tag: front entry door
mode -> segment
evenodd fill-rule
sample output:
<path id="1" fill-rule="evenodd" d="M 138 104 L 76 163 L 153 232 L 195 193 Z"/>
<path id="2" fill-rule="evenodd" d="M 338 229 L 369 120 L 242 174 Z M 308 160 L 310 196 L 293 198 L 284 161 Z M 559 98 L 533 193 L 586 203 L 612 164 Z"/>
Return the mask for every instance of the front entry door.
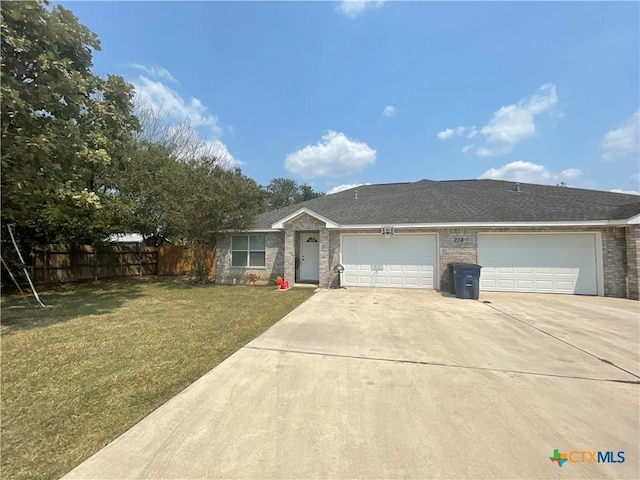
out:
<path id="1" fill-rule="evenodd" d="M 304 233 L 300 235 L 301 244 L 300 249 L 300 281 L 319 281 L 319 235 L 316 233 Z"/>

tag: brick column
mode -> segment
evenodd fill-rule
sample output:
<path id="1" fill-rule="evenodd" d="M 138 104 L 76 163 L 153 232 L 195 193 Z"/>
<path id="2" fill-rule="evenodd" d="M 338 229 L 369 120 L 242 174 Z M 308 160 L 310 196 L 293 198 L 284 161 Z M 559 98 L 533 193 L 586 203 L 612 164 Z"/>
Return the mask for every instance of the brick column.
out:
<path id="1" fill-rule="evenodd" d="M 625 228 L 613 227 L 607 227 L 602 229 L 603 255 L 604 296 L 623 298 L 627 296 L 627 279 L 629 278 L 628 269 L 629 263 L 626 250 L 628 248 Z"/>
<path id="2" fill-rule="evenodd" d="M 469 229 L 444 229 L 440 231 L 439 239 L 440 273 L 440 285 L 439 289 L 443 291 L 450 291 L 451 286 L 448 269 L 448 263 L 452 262 L 473 263 L 477 263 L 477 235 L 475 230 Z"/>
<path id="3" fill-rule="evenodd" d="M 291 285 L 295 282 L 295 230 L 289 229 L 285 230 L 284 253 L 284 273 L 285 279 L 289 281 Z"/>
<path id="4" fill-rule="evenodd" d="M 320 242 L 319 249 L 319 288 L 330 288 L 329 253 L 329 231 L 323 226 L 319 231 Z"/>
<path id="5" fill-rule="evenodd" d="M 640 285 L 638 276 L 640 269 L 640 225 L 634 225 L 626 228 L 626 249 L 627 271 L 627 297 L 631 299 L 638 300 L 640 299 Z"/>

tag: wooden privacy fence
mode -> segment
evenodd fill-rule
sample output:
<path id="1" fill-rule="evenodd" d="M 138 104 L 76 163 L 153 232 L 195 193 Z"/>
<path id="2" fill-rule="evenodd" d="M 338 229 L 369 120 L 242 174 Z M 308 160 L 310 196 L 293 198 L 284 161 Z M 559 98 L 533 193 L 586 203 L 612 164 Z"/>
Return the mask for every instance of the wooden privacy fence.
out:
<path id="1" fill-rule="evenodd" d="M 42 245 L 33 251 L 33 278 L 35 283 L 60 283 L 118 277 L 152 275 L 181 275 L 191 271 L 192 252 L 189 248 L 182 246 L 166 245 L 159 247 L 149 247 L 136 243 L 115 243 L 113 244 L 93 246 L 89 245 Z M 215 249 L 212 249 L 210 255 L 213 265 L 211 275 L 215 275 Z"/>
<path id="2" fill-rule="evenodd" d="M 189 272 L 191 268 L 191 263 L 186 251 L 187 247 L 182 246 L 164 245 L 159 247 L 158 256 L 158 276 L 175 275 L 180 275 Z"/>
<path id="3" fill-rule="evenodd" d="M 157 273 L 159 276 L 174 275 L 181 275 L 191 271 L 193 258 L 193 250 L 185 246 L 163 245 L 159 247 L 158 256 L 158 264 Z M 214 276 L 216 267 L 216 251 L 213 247 L 208 254 L 209 261 L 212 265 L 212 269 L 209 273 L 210 276 Z"/>
<path id="4" fill-rule="evenodd" d="M 137 243 L 124 243 L 95 246 L 87 245 L 47 245 L 41 246 L 34 250 L 33 276 L 36 283 L 58 283 L 128 276 L 154 275 L 157 271 L 158 248 L 143 246 Z"/>

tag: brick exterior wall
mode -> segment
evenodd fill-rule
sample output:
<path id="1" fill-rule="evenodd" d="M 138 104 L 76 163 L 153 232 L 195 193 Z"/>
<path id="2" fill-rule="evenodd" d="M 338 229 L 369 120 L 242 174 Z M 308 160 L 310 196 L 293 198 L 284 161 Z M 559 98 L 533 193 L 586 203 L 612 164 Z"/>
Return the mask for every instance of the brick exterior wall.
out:
<path id="1" fill-rule="evenodd" d="M 626 228 L 626 248 L 627 270 L 627 297 L 631 299 L 638 300 L 640 299 L 640 283 L 639 279 L 640 265 L 640 225 L 634 225 Z"/>
<path id="2" fill-rule="evenodd" d="M 478 233 L 600 233 L 602 241 L 602 271 L 604 279 L 604 296 L 638 298 L 640 291 L 638 277 L 640 270 L 640 226 L 631 226 L 626 228 L 604 227 L 582 227 L 574 228 L 548 227 L 526 228 L 483 228 L 413 229 L 396 229 L 396 233 L 438 233 L 438 256 L 439 260 L 437 281 L 440 289 L 448 292 L 450 285 L 446 264 L 454 262 L 477 263 Z M 285 225 L 285 233 L 269 234 L 268 248 L 274 248 L 273 252 L 267 254 L 267 268 L 261 273 L 271 275 L 284 274 L 287 279 L 295 279 L 295 261 L 299 244 L 298 231 L 319 232 L 320 247 L 320 262 L 319 267 L 320 287 L 327 288 L 338 285 L 339 277 L 332 269 L 341 262 L 341 230 L 327 230 L 324 223 L 307 214 L 303 214 Z M 230 239 L 226 244 L 220 241 L 218 245 L 218 272 L 223 273 L 230 265 Z M 380 233 L 379 229 L 363 229 L 361 230 L 348 230 L 349 234 Z M 225 264 L 225 248 L 229 250 L 228 259 Z M 247 273 L 247 269 L 242 269 L 241 274 Z"/>
<path id="3" fill-rule="evenodd" d="M 603 256 L 604 284 L 604 295 L 606 296 L 623 298 L 626 297 L 626 285 L 627 269 L 625 228 L 603 228 L 602 232 Z"/>
<path id="4" fill-rule="evenodd" d="M 324 227 L 319 230 L 320 235 L 319 256 L 319 286 L 322 288 L 330 288 L 331 284 L 330 272 L 329 267 L 330 263 L 329 252 L 329 231 Z"/>
<path id="5" fill-rule="evenodd" d="M 294 281 L 296 272 L 295 262 L 296 254 L 296 232 L 293 230 L 286 230 L 284 234 L 284 260 L 283 258 L 284 266 L 284 278 L 292 282 Z"/>
<path id="6" fill-rule="evenodd" d="M 233 284 L 235 279 L 236 284 L 243 284 L 247 283 L 247 275 L 252 273 L 258 275 L 259 279 L 255 284 L 264 285 L 270 283 L 271 279 L 279 275 L 284 275 L 284 255 L 285 251 L 284 238 L 282 233 L 265 233 L 265 267 L 260 268 L 256 267 L 252 268 L 248 267 L 231 267 L 232 258 L 231 244 L 232 234 L 221 236 L 217 242 L 216 283 L 225 284 Z"/>
<path id="7" fill-rule="evenodd" d="M 447 291 L 451 291 L 451 279 L 448 270 L 448 264 L 453 262 L 470 263 L 477 263 L 477 239 L 476 230 L 472 229 L 443 229 L 438 231 L 439 235 L 439 270 L 440 274 L 439 278 L 440 290 Z"/>
<path id="8" fill-rule="evenodd" d="M 329 261 L 328 282 L 329 287 L 336 287 L 340 286 L 340 280 L 339 275 L 333 271 L 335 267 L 340 264 L 341 248 L 341 232 L 336 230 L 329 230 L 329 238 L 328 261 Z"/>

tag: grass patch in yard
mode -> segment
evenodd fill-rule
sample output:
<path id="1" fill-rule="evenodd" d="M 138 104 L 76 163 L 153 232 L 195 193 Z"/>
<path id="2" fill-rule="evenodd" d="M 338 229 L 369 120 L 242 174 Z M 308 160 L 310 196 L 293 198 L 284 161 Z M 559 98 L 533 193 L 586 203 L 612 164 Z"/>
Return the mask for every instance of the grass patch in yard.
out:
<path id="1" fill-rule="evenodd" d="M 66 473 L 272 325 L 313 294 L 313 289 L 293 289 L 284 293 L 276 292 L 273 287 L 224 286 L 196 286 L 172 279 L 128 279 L 87 284 L 66 285 L 40 293 L 47 308 L 28 307 L 19 295 L 2 298 L 1 357 L 1 415 L 2 421 L 1 468 L 2 478 L 56 478 Z"/>

